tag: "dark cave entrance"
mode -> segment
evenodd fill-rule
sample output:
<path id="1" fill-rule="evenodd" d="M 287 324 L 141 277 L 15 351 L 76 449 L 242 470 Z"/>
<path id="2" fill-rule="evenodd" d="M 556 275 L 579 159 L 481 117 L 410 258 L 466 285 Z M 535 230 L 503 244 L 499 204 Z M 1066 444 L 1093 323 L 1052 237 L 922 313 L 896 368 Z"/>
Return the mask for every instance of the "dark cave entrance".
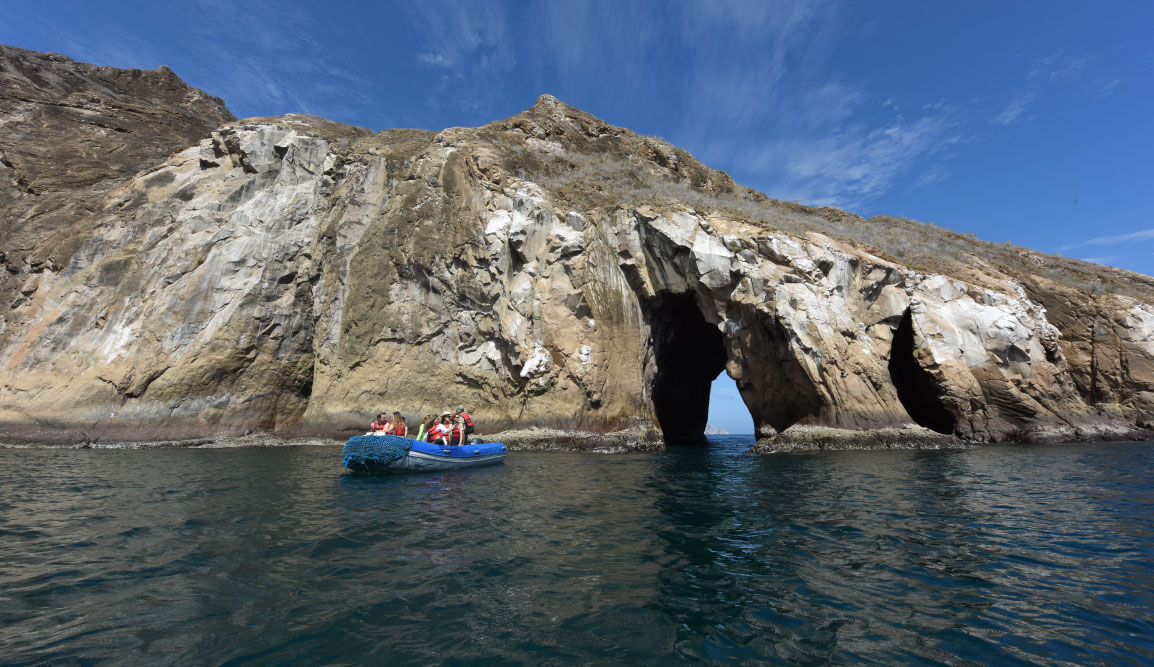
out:
<path id="1" fill-rule="evenodd" d="M 708 420 L 711 383 L 724 369 L 727 360 L 723 335 L 719 329 L 705 320 L 691 294 L 660 293 L 653 301 L 650 311 L 650 323 L 656 367 L 652 382 L 652 398 L 655 414 L 667 445 L 707 445 L 704 433 Z"/>
<path id="2" fill-rule="evenodd" d="M 956 424 L 956 420 L 953 414 L 948 411 L 941 399 L 941 394 L 930 373 L 919 365 L 914 356 L 914 335 L 910 310 L 906 310 L 893 337 L 889 363 L 889 370 L 891 381 L 897 392 L 899 399 L 909 415 L 917 424 L 943 434 L 953 434 Z"/>

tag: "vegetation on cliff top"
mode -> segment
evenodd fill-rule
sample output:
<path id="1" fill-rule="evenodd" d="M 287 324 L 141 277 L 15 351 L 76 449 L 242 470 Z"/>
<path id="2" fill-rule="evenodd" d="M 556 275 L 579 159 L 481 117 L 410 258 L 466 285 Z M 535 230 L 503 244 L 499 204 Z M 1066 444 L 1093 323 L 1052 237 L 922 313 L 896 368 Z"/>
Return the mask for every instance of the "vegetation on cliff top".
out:
<path id="1" fill-rule="evenodd" d="M 1050 280 L 1091 294 L 1120 293 L 1145 298 L 1154 297 L 1154 278 L 1121 269 L 1039 252 L 1008 243 L 995 243 L 935 225 L 898 217 L 878 216 L 869 219 L 832 207 L 816 207 L 775 199 L 735 183 L 725 172 L 709 169 L 685 151 L 658 138 L 641 136 L 544 96 L 535 106 L 517 116 L 476 129 L 476 136 L 503 154 L 503 165 L 513 177 L 538 182 L 557 200 L 557 205 L 592 211 L 645 204 L 692 209 L 704 216 L 716 213 L 760 227 L 803 236 L 818 233 L 857 244 L 893 261 L 923 272 L 946 274 L 990 287 L 989 276 L 1029 283 L 1034 279 Z"/>

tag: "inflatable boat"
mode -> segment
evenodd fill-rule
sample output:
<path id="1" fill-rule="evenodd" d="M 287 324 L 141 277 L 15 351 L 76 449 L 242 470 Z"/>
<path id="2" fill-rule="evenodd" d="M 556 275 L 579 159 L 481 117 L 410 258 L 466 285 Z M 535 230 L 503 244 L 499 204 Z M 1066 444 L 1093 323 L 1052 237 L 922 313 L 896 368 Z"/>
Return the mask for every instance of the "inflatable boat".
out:
<path id="1" fill-rule="evenodd" d="M 507 447 L 501 443 L 483 443 L 454 446 L 442 446 L 393 435 L 366 435 L 352 437 L 345 443 L 342 453 L 343 466 L 353 471 L 365 473 L 430 472 L 477 467 L 502 463 L 507 455 Z"/>

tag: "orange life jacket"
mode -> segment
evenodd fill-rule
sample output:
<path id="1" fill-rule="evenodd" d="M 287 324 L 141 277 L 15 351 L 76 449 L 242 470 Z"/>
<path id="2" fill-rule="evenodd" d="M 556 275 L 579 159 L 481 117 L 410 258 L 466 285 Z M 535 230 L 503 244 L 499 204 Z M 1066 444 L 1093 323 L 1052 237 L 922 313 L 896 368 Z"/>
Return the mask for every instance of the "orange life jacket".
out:
<path id="1" fill-rule="evenodd" d="M 403 423 L 399 425 L 395 426 L 392 432 L 393 435 L 402 436 L 407 435 L 407 427 Z"/>
<path id="2" fill-rule="evenodd" d="M 379 422 L 375 420 L 371 423 L 370 431 L 377 432 L 386 431 L 389 424 L 388 420 L 384 422 Z"/>

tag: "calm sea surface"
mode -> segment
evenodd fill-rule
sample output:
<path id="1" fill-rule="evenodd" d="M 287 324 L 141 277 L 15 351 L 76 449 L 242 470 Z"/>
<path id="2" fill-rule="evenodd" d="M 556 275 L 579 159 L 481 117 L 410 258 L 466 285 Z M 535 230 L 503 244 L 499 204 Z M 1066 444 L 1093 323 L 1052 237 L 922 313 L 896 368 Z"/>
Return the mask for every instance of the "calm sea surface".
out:
<path id="1" fill-rule="evenodd" d="M 751 438 L 720 436 L 710 450 L 622 456 L 512 453 L 504 466 L 455 473 L 379 478 L 342 475 L 337 447 L 150 451 L 0 450 L 0 663 L 268 664 L 679 663 L 1152 664 L 1154 653 L 1154 445 L 1138 444 L 984 448 L 958 451 L 847 452 L 760 457 L 742 454 Z"/>

